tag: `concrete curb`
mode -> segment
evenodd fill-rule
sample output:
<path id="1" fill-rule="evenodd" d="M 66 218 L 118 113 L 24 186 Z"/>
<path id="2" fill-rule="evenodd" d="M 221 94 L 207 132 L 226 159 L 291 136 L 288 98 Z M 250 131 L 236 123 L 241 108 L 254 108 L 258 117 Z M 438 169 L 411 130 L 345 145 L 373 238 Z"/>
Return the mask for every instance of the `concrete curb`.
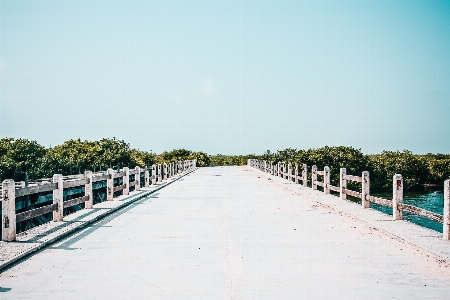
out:
<path id="1" fill-rule="evenodd" d="M 173 177 L 171 181 L 162 184 L 153 190 L 149 191 L 143 191 L 137 194 L 122 198 L 122 201 L 127 201 L 118 206 L 107 209 L 101 214 L 87 221 L 66 221 L 70 224 L 77 223 L 79 224 L 66 230 L 62 229 L 56 236 L 35 245 L 30 246 L 30 248 L 7 260 L 0 263 L 0 273 L 1 273 L 13 265 L 33 254 L 68 236 L 69 236 L 86 227 L 134 203 L 139 200 L 156 192 L 189 174 L 196 171 L 198 167 L 181 174 L 177 177 Z M 12 243 L 21 243 L 19 242 L 9 242 Z"/>

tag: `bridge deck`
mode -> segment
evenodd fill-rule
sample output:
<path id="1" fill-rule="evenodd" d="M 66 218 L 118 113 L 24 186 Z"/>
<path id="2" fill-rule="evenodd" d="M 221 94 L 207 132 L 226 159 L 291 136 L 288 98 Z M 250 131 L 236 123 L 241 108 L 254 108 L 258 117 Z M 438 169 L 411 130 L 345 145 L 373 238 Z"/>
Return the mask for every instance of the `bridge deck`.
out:
<path id="1" fill-rule="evenodd" d="M 69 299 L 97 298 L 150 299 L 346 299 L 397 299 L 446 298 L 450 290 L 448 265 L 429 257 L 427 252 L 408 244 L 403 243 L 357 219 L 339 213 L 310 199 L 296 195 L 245 167 L 219 167 L 200 169 L 148 198 L 139 201 L 76 234 L 69 237 L 0 274 L 0 298 Z"/>

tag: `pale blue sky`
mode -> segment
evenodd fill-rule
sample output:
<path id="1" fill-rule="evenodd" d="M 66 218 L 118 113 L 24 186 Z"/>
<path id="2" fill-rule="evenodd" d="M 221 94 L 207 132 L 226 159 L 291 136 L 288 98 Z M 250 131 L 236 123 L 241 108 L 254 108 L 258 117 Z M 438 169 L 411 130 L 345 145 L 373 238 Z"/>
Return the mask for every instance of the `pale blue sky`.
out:
<path id="1" fill-rule="evenodd" d="M 137 1 L 0 1 L 0 137 L 29 138 L 46 146 L 59 144 L 71 138 L 94 140 L 109 137 L 124 139 L 134 148 L 156 152 L 182 147 L 211 154 L 247 154 L 292 147 L 301 149 L 343 145 L 361 148 L 364 153 L 409 149 L 416 153 L 439 152 L 450 153 L 450 1 L 293 1 L 287 2 L 209 1 Z"/>

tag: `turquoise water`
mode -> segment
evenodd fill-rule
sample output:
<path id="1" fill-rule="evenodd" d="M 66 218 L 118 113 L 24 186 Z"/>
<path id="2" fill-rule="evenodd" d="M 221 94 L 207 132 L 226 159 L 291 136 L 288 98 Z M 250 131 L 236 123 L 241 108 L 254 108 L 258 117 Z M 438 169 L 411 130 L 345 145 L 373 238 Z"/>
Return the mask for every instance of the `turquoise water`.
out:
<path id="1" fill-rule="evenodd" d="M 443 215 L 443 205 L 444 201 L 443 188 L 437 188 L 432 189 L 428 188 L 418 192 L 404 192 L 404 197 L 403 202 L 406 204 L 411 205 L 425 209 Z M 428 228 L 442 233 L 442 224 L 407 212 L 403 212 L 403 218 L 411 222 Z M 371 203 L 371 207 L 382 212 L 392 215 L 392 208 L 386 207 Z M 373 195 L 387 199 L 392 199 L 392 195 L 388 194 L 375 194 Z"/>

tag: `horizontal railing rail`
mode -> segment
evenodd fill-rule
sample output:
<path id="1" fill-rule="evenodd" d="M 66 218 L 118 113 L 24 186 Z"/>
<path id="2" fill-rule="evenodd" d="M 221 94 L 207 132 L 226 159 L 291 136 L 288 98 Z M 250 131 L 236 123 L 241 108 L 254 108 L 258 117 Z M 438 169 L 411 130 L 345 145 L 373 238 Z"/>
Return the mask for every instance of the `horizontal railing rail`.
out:
<path id="1" fill-rule="evenodd" d="M 322 186 L 325 194 L 330 194 L 330 191 L 338 192 L 341 199 L 345 200 L 347 195 L 361 199 L 361 204 L 363 208 L 369 208 L 372 203 L 392 208 L 394 221 L 403 219 L 403 211 L 443 224 L 443 238 L 450 241 L 450 179 L 444 182 L 444 211 L 443 215 L 418 207 L 403 203 L 403 177 L 399 174 L 394 175 L 393 180 L 393 196 L 391 200 L 373 196 L 370 195 L 370 179 L 368 171 L 362 172 L 362 176 L 348 175 L 345 168 L 340 168 L 340 182 L 339 187 L 330 184 L 330 169 L 327 165 L 323 170 L 317 170 L 317 166 L 313 165 L 311 169 L 311 188 L 316 191 L 318 186 Z M 289 163 L 287 170 L 284 162 L 273 163 L 254 159 L 249 159 L 247 163 L 248 166 L 259 169 L 270 174 L 292 181 L 292 172 Z M 307 175 L 307 166 L 303 164 L 302 176 L 299 180 L 298 173 L 298 164 L 295 164 L 295 178 L 294 183 L 299 185 L 299 181 L 303 181 L 303 186 L 307 187 L 306 181 Z M 351 181 L 361 183 L 361 192 L 347 189 L 347 181 Z M 318 181 L 318 176 L 323 176 L 323 181 Z"/>
<path id="2" fill-rule="evenodd" d="M 34 218 L 38 216 L 52 212 L 58 210 L 58 205 L 59 204 L 55 203 L 54 204 L 48 205 L 35 209 L 20 213 L 16 215 L 16 222 L 20 222 Z"/>

